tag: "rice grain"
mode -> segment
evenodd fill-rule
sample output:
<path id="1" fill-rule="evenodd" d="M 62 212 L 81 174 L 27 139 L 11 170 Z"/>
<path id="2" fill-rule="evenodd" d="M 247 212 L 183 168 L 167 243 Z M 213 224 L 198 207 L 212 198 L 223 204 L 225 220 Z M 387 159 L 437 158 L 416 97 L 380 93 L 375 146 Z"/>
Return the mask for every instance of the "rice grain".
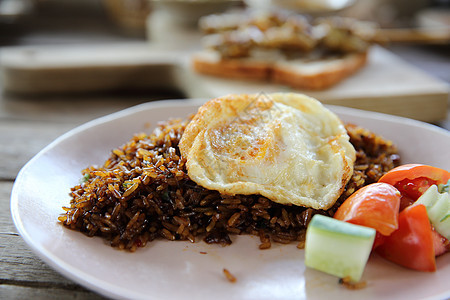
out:
<path id="1" fill-rule="evenodd" d="M 288 243 L 297 242 L 297 248 L 303 248 L 306 228 L 313 215 L 318 214 L 332 216 L 343 201 L 360 188 L 377 181 L 385 172 L 400 164 L 400 158 L 394 144 L 371 132 L 355 125 L 347 124 L 346 128 L 356 151 L 356 159 L 353 175 L 342 194 L 333 207 L 326 211 L 289 205 L 279 204 L 259 195 L 242 195 L 226 196 L 199 186 L 188 177 L 184 160 L 177 146 L 188 121 L 171 120 L 160 124 L 151 135 L 138 134 L 121 147 L 114 149 L 102 166 L 90 166 L 82 171 L 82 182 L 72 188 L 70 194 L 70 206 L 63 208 L 63 214 L 57 219 L 68 228 L 79 231 L 89 236 L 99 236 L 108 241 L 113 247 L 133 251 L 156 239 L 183 240 L 194 242 L 198 236 L 208 243 L 227 245 L 233 243 L 229 235 L 248 234 L 259 236 L 260 242 L 259 249 L 269 249 L 273 241 L 279 243 Z"/>

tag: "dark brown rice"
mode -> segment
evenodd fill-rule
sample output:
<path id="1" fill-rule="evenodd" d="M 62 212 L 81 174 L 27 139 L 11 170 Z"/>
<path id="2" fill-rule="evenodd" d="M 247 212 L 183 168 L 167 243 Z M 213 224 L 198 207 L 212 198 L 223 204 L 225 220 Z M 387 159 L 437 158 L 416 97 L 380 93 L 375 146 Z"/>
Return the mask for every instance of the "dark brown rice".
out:
<path id="1" fill-rule="evenodd" d="M 270 248 L 272 241 L 285 244 L 297 241 L 299 249 L 303 247 L 306 227 L 314 214 L 333 215 L 341 203 L 352 193 L 363 186 L 377 181 L 381 175 L 399 164 L 400 160 L 394 145 L 371 132 L 354 125 L 345 125 L 357 153 L 353 175 L 344 192 L 333 207 L 327 211 L 277 204 L 264 197 L 257 195 L 242 195 L 230 196 L 222 195 L 215 191 L 205 189 L 189 179 L 185 166 L 185 161 L 180 155 L 178 144 L 188 121 L 172 120 L 160 124 L 151 135 L 139 134 L 135 136 L 126 144 L 113 151 L 102 167 L 91 166 L 82 171 L 83 181 L 71 189 L 70 207 L 64 207 L 65 213 L 58 218 L 68 228 L 80 231 L 89 236 L 101 236 L 114 247 L 133 251 L 158 238 L 194 241 L 201 236 L 206 243 L 231 244 L 230 234 L 252 234 L 260 237 L 260 249 Z"/>

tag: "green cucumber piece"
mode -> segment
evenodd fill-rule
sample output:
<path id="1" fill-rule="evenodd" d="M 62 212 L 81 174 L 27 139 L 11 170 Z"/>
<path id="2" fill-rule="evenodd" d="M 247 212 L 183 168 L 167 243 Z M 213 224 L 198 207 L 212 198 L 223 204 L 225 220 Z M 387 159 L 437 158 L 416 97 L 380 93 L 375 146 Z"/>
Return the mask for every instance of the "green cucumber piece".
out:
<path id="1" fill-rule="evenodd" d="M 360 280 L 371 251 L 376 233 L 375 229 L 349 223 L 321 215 L 314 215 L 307 228 L 305 247 L 305 266 L 342 278 L 349 277 L 351 281 L 356 282 Z"/>
<path id="2" fill-rule="evenodd" d="M 430 221 L 432 221 L 433 225 L 435 225 L 435 223 L 440 223 L 440 220 L 442 220 L 448 212 L 449 206 L 448 194 L 442 194 L 438 193 L 436 188 L 436 200 L 435 204 L 428 209 L 427 210 Z"/>
<path id="3" fill-rule="evenodd" d="M 433 185 L 432 185 L 418 198 L 414 204 L 423 204 L 427 209 L 427 211 L 436 203 L 437 199 L 436 195 L 437 191 L 437 186 Z"/>
<path id="4" fill-rule="evenodd" d="M 440 184 L 438 185 L 438 189 L 440 193 L 444 193 L 445 192 L 450 193 L 450 178 L 446 184 Z"/>
<path id="5" fill-rule="evenodd" d="M 434 203 L 432 205 L 428 206 L 425 204 L 430 222 L 434 227 L 437 232 L 446 238 L 450 240 L 450 195 L 448 192 L 440 193 L 436 185 L 431 185 L 427 190 L 414 204 Z"/>
<path id="6" fill-rule="evenodd" d="M 447 239 L 449 239 L 450 241 L 450 218 L 449 216 L 450 212 L 447 212 L 446 216 L 443 217 L 440 222 L 439 222 L 435 225 L 434 226 L 437 232 L 439 233 Z"/>

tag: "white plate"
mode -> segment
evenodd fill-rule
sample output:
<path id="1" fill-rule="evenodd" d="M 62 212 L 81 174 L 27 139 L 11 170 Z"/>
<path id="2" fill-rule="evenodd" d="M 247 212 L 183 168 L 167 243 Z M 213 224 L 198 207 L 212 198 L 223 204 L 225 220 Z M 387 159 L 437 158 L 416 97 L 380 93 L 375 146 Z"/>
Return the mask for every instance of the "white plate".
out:
<path id="1" fill-rule="evenodd" d="M 208 245 L 202 241 L 193 244 L 185 241 L 172 242 L 161 240 L 153 242 L 133 254 L 111 248 L 101 238 L 89 238 L 77 232 L 66 229 L 57 222 L 57 218 L 69 201 L 69 189 L 81 179 L 81 170 L 91 164 L 101 164 L 109 156 L 110 150 L 129 140 L 135 132 L 149 131 L 148 124 L 174 117 L 184 117 L 196 111 L 201 101 L 197 100 L 171 100 L 144 104 L 95 120 L 77 128 L 60 137 L 44 149 L 23 167 L 17 178 L 12 191 L 11 208 L 13 219 L 21 235 L 33 250 L 47 263 L 62 274 L 84 286 L 106 296 L 117 298 L 152 299 L 302 299 L 412 299 L 434 298 L 439 299 L 450 297 L 450 253 L 438 258 L 436 273 L 425 273 L 408 270 L 390 263 L 373 254 L 362 277 L 368 284 L 364 290 L 351 291 L 339 286 L 337 278 L 304 267 L 304 250 L 298 250 L 295 245 L 273 245 L 270 250 L 258 250 L 259 239 L 251 236 L 234 236 L 232 246 Z M 394 141 L 399 147 L 404 163 L 411 162 L 430 164 L 450 170 L 450 132 L 424 123 L 396 117 L 338 107 L 332 107 L 343 119 L 365 127 Z M 231 284 L 222 273 L 224 267 L 237 277 L 237 282 Z"/>

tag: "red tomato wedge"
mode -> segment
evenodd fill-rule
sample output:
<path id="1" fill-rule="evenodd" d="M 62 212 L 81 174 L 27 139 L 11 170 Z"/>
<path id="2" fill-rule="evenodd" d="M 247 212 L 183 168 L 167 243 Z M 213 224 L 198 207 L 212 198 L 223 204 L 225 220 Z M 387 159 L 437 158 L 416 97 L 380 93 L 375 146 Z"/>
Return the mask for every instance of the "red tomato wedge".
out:
<path id="1" fill-rule="evenodd" d="M 431 185 L 446 184 L 450 178 L 450 172 L 436 167 L 420 164 L 407 164 L 394 168 L 381 177 L 378 182 L 382 182 L 390 184 L 397 188 L 404 198 L 402 201 L 401 210 L 418 199 Z"/>
<path id="2" fill-rule="evenodd" d="M 379 246 L 379 245 L 383 244 L 385 240 L 385 236 L 381 234 L 378 232 L 376 232 L 376 234 L 372 248 L 372 250 L 373 250 Z"/>
<path id="3" fill-rule="evenodd" d="M 433 239 L 435 254 L 435 256 L 439 256 L 444 254 L 445 253 L 450 251 L 450 241 L 441 235 L 436 231 L 433 229 L 432 231 L 433 235 Z"/>
<path id="4" fill-rule="evenodd" d="M 377 247 L 375 251 L 384 258 L 398 264 L 411 269 L 422 271 L 433 272 L 436 270 L 435 253 L 433 242 L 433 235 L 431 225 L 429 221 L 426 209 L 423 204 L 406 207 L 399 215 L 399 225 L 398 230 L 394 231 L 390 236 L 385 237 L 384 243 Z"/>
<path id="5" fill-rule="evenodd" d="M 398 220 L 400 200 L 401 196 L 398 190 L 390 184 L 384 183 L 373 183 L 358 190 L 345 200 L 335 213 L 334 218 L 351 223 L 373 228 L 379 233 L 384 236 L 389 235 L 398 228 Z"/>

